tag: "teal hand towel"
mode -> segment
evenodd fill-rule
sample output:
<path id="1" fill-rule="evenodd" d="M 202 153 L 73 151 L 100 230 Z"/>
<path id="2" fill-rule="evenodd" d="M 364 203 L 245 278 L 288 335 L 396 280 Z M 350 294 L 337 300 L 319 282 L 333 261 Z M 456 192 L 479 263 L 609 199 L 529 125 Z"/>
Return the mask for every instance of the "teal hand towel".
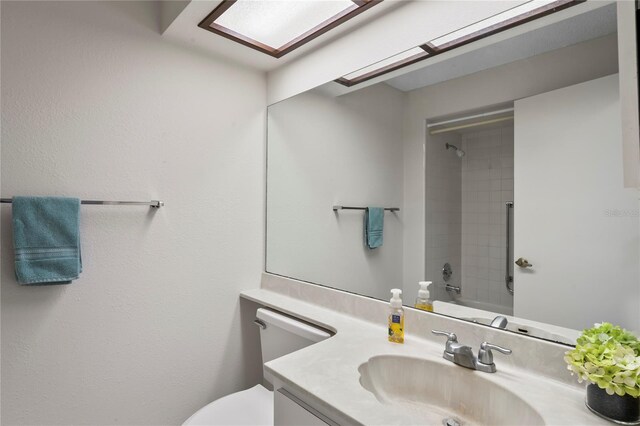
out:
<path id="1" fill-rule="evenodd" d="M 382 246 L 383 242 L 384 212 L 384 208 L 372 207 L 367 207 L 365 213 L 364 225 L 365 233 L 365 240 L 366 244 L 369 249 L 374 249 Z"/>
<path id="2" fill-rule="evenodd" d="M 12 201 L 12 216 L 16 278 L 20 284 L 67 284 L 78 278 L 82 269 L 80 247 L 79 222 L 80 200 L 76 198 L 48 197 L 14 197 Z"/>

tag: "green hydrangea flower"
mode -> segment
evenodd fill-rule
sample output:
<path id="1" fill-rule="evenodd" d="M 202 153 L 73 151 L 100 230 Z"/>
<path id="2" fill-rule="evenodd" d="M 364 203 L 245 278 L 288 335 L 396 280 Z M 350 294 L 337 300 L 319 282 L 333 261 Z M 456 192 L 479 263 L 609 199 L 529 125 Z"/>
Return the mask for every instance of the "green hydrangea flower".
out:
<path id="1" fill-rule="evenodd" d="M 569 370 L 578 377 L 579 383 L 585 380 L 598 386 L 610 395 L 616 394 L 621 396 L 630 395 L 636 398 L 640 397 L 640 342 L 636 336 L 618 326 L 614 326 L 609 323 L 602 323 L 584 331 L 577 341 L 575 349 L 566 352 L 564 358 Z"/>

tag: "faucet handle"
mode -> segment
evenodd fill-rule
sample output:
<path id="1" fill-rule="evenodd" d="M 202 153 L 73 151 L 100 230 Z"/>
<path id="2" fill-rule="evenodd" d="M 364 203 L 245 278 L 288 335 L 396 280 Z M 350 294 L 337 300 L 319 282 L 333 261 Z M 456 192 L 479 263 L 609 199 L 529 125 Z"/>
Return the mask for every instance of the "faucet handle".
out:
<path id="1" fill-rule="evenodd" d="M 493 361 L 493 357 L 492 350 L 496 350 L 501 353 L 508 355 L 512 353 L 512 350 L 496 345 L 487 342 L 483 342 L 480 347 L 478 355 L 478 362 L 488 365 L 494 364 Z"/>
<path id="2" fill-rule="evenodd" d="M 436 335 L 440 335 L 445 336 L 447 337 L 447 341 L 445 347 L 445 352 L 448 353 L 453 353 L 453 349 L 452 346 L 453 344 L 457 344 L 458 342 L 456 334 L 449 332 L 436 330 L 432 330 L 432 333 Z"/>
<path id="3" fill-rule="evenodd" d="M 456 334 L 449 332 L 437 330 L 432 330 L 432 333 L 436 335 L 440 335 L 445 336 L 448 338 L 448 342 L 453 342 L 451 343 L 457 342 L 457 338 Z"/>

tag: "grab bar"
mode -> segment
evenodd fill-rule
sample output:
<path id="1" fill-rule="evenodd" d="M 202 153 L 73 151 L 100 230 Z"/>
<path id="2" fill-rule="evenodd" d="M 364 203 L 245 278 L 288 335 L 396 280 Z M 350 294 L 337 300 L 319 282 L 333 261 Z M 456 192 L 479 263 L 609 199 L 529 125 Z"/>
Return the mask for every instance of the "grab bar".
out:
<path id="1" fill-rule="evenodd" d="M 507 289 L 510 294 L 514 295 L 513 280 L 513 275 L 510 273 L 511 263 L 509 259 L 510 253 L 511 238 L 510 231 L 510 210 L 513 209 L 514 205 L 513 201 L 509 201 L 505 203 L 506 213 L 506 245 L 505 268 L 505 284 Z"/>

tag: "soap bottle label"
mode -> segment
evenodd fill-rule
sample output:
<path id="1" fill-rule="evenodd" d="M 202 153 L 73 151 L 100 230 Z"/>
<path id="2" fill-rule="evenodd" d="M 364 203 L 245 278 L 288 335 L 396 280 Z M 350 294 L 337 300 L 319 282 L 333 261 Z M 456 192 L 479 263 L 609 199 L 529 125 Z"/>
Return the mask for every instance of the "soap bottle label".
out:
<path id="1" fill-rule="evenodd" d="M 404 316 L 399 314 L 391 314 L 389 317 L 389 326 L 388 331 L 389 335 L 388 340 L 395 343 L 404 343 Z"/>

